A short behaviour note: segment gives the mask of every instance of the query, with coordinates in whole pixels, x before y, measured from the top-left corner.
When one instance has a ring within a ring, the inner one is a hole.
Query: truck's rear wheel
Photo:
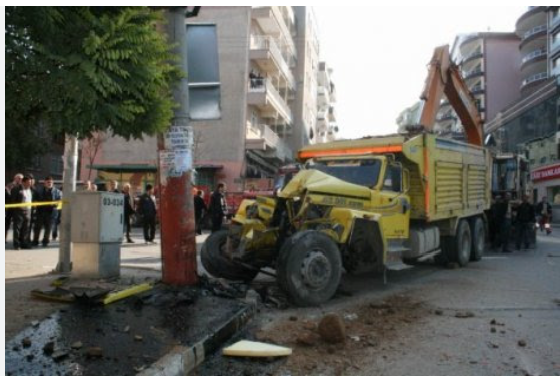
[[[228,230],[223,230],[212,233],[206,240],[201,250],[201,261],[205,269],[213,276],[233,280],[251,281],[258,274],[258,270],[251,269],[241,265],[230,259],[225,255],[225,249],[227,242],[228,234]]]
[[[486,240],[486,233],[485,226],[483,221],[481,217],[477,217],[471,222],[472,238],[472,243],[470,261],[480,261],[484,253]]]
[[[470,260],[472,243],[471,232],[469,224],[466,220],[460,220],[457,229],[456,235],[452,237],[448,238],[447,242],[444,246],[444,251],[449,261],[458,263],[461,266],[466,266]]]
[[[312,231],[303,231],[296,234],[286,241],[280,253],[277,266],[277,279],[281,288],[285,289],[293,303],[300,306],[313,306],[321,304],[330,299],[336,291],[340,281],[342,269],[342,262],[338,247],[328,236],[320,232]]]

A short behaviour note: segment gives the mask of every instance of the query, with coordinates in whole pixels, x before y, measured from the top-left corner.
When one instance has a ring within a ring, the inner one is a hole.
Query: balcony
[[[250,50],[250,58],[256,62],[260,69],[266,72],[279,72],[286,78],[289,88],[294,89],[295,87],[295,79],[290,69],[289,58],[284,56],[274,39],[269,36],[263,36],[251,35]]]
[[[250,79],[248,83],[248,89],[247,100],[249,105],[253,105],[260,109],[263,113],[263,117],[270,118],[278,118],[275,116],[279,116],[284,120],[286,124],[291,124],[293,119],[291,110],[284,99],[280,95],[269,79],[264,79]]]
[[[484,74],[484,71],[479,67],[467,72],[465,72],[463,73],[463,77],[465,80],[470,79],[475,77],[480,76]]]
[[[483,58],[483,53],[479,50],[477,50],[464,57],[460,63],[460,65],[462,65],[470,61],[477,59]]]
[[[522,67],[527,63],[531,61],[533,61],[540,58],[546,58],[547,54],[547,52],[546,48],[542,49],[538,49],[531,52],[523,57],[521,63],[521,67]]]
[[[330,106],[328,116],[329,122],[336,122],[337,118],[336,109],[332,106]]]
[[[548,76],[547,72],[542,72],[537,74],[536,74],[529,77],[523,80],[520,88],[522,89],[529,85],[545,80],[549,77]]]
[[[317,88],[317,97],[318,105],[319,107],[323,106],[327,106],[330,104],[330,100],[329,91],[327,87],[320,85]]]
[[[547,32],[547,26],[546,24],[542,24],[534,27],[524,33],[521,40],[519,49],[520,48],[521,49],[528,43],[538,37],[546,36]]]
[[[478,94],[484,93],[485,90],[483,85],[482,84],[478,84],[480,85],[473,86],[470,90],[473,95]]]
[[[265,34],[277,37],[282,36],[287,42],[291,50],[295,54],[296,49],[292,37],[292,27],[288,25],[282,11],[279,6],[255,6],[252,10],[252,17],[259,25]]]
[[[247,122],[246,147],[249,150],[255,150],[259,151],[261,156],[268,158],[273,158],[284,162],[293,158],[293,153],[284,140],[279,137],[268,125],[263,124],[255,125]]]

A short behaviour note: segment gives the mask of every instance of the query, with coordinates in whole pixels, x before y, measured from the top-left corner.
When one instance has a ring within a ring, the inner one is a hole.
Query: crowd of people
[[[5,235],[7,240],[9,229],[13,228],[13,249],[31,249],[38,246],[48,247],[51,241],[57,240],[61,214],[62,191],[55,186],[53,178],[49,176],[45,177],[42,186],[37,186],[33,175],[29,174],[24,175],[19,173],[14,176],[13,181],[5,187],[5,204],[23,204],[22,206],[5,209]],[[141,221],[145,244],[155,244],[157,217],[157,203],[154,191],[154,187],[147,183],[144,194],[136,198],[131,195],[131,184],[125,183],[119,191],[119,183],[115,180],[110,180],[106,183],[105,190],[109,192],[120,193],[124,194],[124,234],[128,243],[135,243],[131,236],[131,219],[135,214]],[[210,217],[212,232],[221,230],[223,221],[228,212],[225,194],[226,187],[224,183],[219,183],[216,189],[212,194],[208,206],[204,200],[202,191],[197,190],[194,197],[194,202],[196,233],[201,235],[205,217]],[[98,191],[98,186],[90,181],[86,181],[80,191]]]
[[[502,196],[497,196],[492,205],[490,214],[492,247],[506,253],[512,252],[509,248],[510,244],[512,227],[515,231],[515,248],[520,251],[522,247],[529,249],[532,239],[532,235],[537,225],[540,230],[548,234],[552,233],[550,224],[552,215],[552,208],[545,195],[536,207],[529,201],[529,196],[523,194],[521,203],[516,206],[512,201],[510,192]]]

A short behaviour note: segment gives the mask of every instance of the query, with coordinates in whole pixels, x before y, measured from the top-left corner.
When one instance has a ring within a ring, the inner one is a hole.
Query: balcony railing
[[[265,94],[266,98],[262,98],[259,100],[253,99],[255,105],[272,103],[272,105],[280,114],[289,125],[292,121],[292,113],[290,108],[269,79],[263,78],[250,78],[248,85],[248,94]]]
[[[548,78],[548,74],[546,72],[543,72],[536,74],[529,77],[522,81],[521,88],[522,88],[530,84],[538,81],[547,79]]]
[[[524,41],[530,38],[536,34],[544,32],[548,31],[547,30],[547,25],[540,25],[534,27],[523,34],[522,41]]]
[[[526,55],[522,58],[522,65],[527,62],[538,57],[547,55],[547,53],[546,49],[537,49]]]
[[[475,85],[477,86],[473,86],[470,91],[474,94],[477,93],[482,92],[484,91],[484,87],[481,85]]]
[[[464,79],[468,79],[475,76],[483,74],[483,70],[480,68],[476,68],[472,70],[467,72],[463,72],[463,77]]]
[[[283,139],[269,126],[265,124],[255,124],[247,123],[247,129],[248,149],[263,151],[265,156],[285,161],[292,158],[292,151]]]
[[[461,64],[463,64],[470,60],[477,58],[482,58],[483,56],[483,55],[482,51],[481,51],[477,49],[477,50],[469,54],[462,59]]]

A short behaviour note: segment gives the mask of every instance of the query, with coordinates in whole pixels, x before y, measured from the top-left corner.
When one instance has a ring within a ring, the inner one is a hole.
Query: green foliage
[[[173,114],[174,105],[170,87],[182,75],[174,62],[164,35],[156,30],[156,23],[162,21],[161,14],[144,7],[6,7],[6,138],[15,142],[23,135],[33,139],[33,133],[26,134],[42,122],[48,126],[52,134],[67,133],[86,138],[93,132],[111,130],[114,134],[127,138],[141,138],[143,132],[150,135],[167,129]]]

